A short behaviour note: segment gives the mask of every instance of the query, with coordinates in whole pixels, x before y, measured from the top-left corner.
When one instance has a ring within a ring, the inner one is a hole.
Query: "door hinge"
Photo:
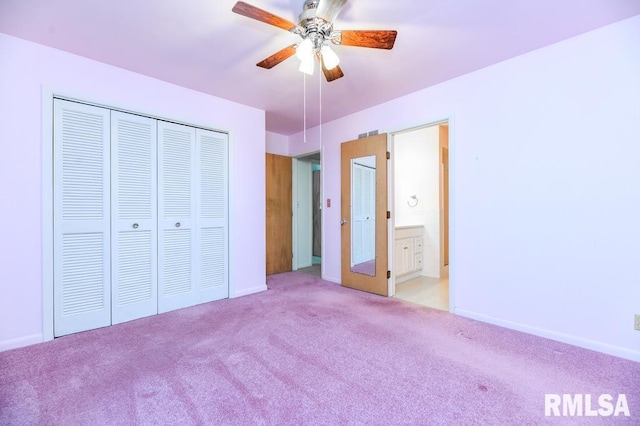
[[[388,270],[387,273],[387,279],[390,279],[391,277],[391,271]]]
[[[390,160],[391,157],[390,152],[387,151],[386,154],[386,159],[389,160]]]
[[[391,214],[390,211],[387,211],[387,215],[386,213],[387,219],[389,219],[391,218]]]

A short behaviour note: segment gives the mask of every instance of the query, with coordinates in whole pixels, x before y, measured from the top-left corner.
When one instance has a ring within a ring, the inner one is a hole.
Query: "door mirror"
[[[376,249],[376,155],[371,155],[366,157],[352,158],[351,163],[351,210],[350,214],[351,232],[351,272],[374,276],[376,272],[376,261],[375,257]]]

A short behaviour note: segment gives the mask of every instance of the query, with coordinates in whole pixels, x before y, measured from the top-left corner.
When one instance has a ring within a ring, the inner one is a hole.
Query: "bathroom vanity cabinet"
[[[394,255],[395,262],[394,266],[395,270],[396,283],[405,281],[419,276],[423,266],[423,226],[401,226],[396,228],[395,233]]]

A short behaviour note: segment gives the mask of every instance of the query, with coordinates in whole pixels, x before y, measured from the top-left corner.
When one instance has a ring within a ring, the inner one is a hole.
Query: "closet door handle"
[[[177,222],[175,225],[176,228],[180,228],[181,224],[180,222]]]
[[[137,229],[139,226],[139,224],[137,223],[135,223],[131,226],[135,229]]]

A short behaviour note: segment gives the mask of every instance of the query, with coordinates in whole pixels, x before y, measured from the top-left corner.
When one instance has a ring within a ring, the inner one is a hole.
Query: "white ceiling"
[[[275,27],[232,13],[233,0],[0,0],[0,32],[22,38],[223,98],[265,110],[268,131],[289,135],[303,130],[303,75],[297,71],[298,60],[293,57],[270,70],[255,67],[256,63],[298,40],[297,36]],[[391,51],[341,46],[333,48],[340,56],[345,78],[322,84],[322,121],[326,122],[524,53],[623,19],[640,14],[640,0],[349,0],[335,22],[334,29],[393,29],[399,31],[395,47]],[[247,2],[296,23],[304,0],[248,0]],[[319,121],[319,74],[316,69],[316,75],[307,78],[307,127],[317,125]]]

